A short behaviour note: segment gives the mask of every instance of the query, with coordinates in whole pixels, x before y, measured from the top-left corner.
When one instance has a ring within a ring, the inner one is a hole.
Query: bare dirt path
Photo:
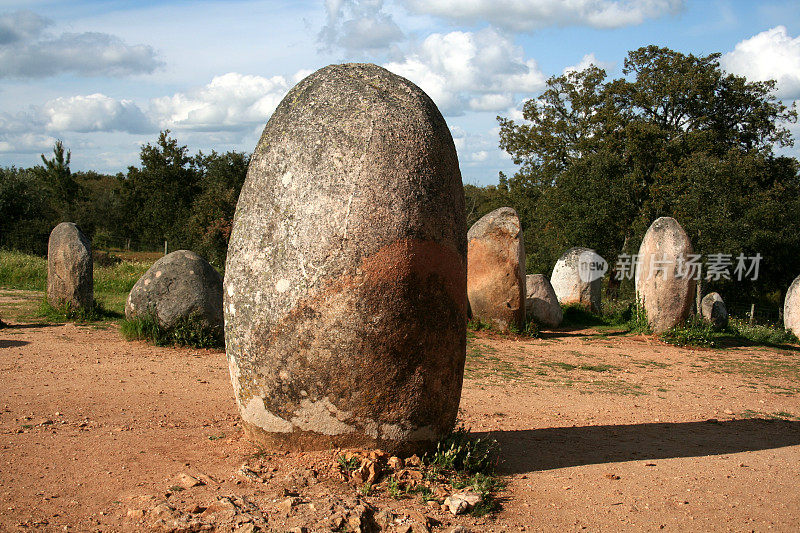
[[[502,512],[485,518],[454,517],[410,499],[394,501],[385,496],[368,496],[361,500],[428,515],[446,532],[458,523],[477,531],[624,531],[631,530],[797,531],[800,521],[800,348],[731,347],[724,350],[688,350],[665,345],[654,339],[573,331],[545,333],[542,339],[511,339],[481,334],[470,338],[460,420],[475,432],[489,433],[501,443],[507,484]],[[236,474],[243,462],[252,461],[258,451],[241,438],[224,354],[217,351],[160,348],[122,341],[114,326],[41,325],[14,319],[13,307],[31,295],[5,292],[0,299],[0,315],[14,327],[0,331],[0,531],[134,531],[148,526],[138,512],[154,502],[169,501],[173,509],[198,512],[222,495],[244,495],[262,508],[270,528],[278,531],[301,525],[305,513],[324,492],[355,493],[353,489],[327,475],[336,452],[260,456],[268,475],[260,484]],[[207,480],[204,486],[175,490],[175,478],[183,472]],[[296,496],[297,508],[282,509],[286,495]]]

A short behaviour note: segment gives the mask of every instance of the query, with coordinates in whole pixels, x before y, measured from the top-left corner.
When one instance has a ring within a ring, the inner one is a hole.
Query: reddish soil
[[[460,524],[476,531],[584,530],[798,531],[800,520],[800,348],[729,347],[715,350],[691,350],[666,345],[653,338],[604,335],[589,331],[546,332],[541,339],[518,339],[478,334],[470,340],[460,420],[475,433],[490,433],[502,445],[502,471],[508,482],[501,512],[481,518],[458,516],[426,506],[416,497],[394,499],[383,493],[359,498],[361,502],[396,511],[402,517],[423,514],[445,532]],[[301,525],[313,512],[324,514],[334,494],[347,505],[356,505],[357,490],[336,478],[335,451],[312,454],[258,454],[239,429],[224,352],[160,347],[122,341],[115,326],[46,325],[14,316],[26,294],[6,291],[0,297],[0,316],[13,327],[0,330],[0,531],[137,531],[152,526],[141,513],[164,501],[179,514],[208,507],[221,496],[242,497],[260,510],[268,529],[279,531]],[[172,488],[181,472],[202,478],[207,484],[182,490]],[[241,464],[256,465],[263,483],[241,475]]]

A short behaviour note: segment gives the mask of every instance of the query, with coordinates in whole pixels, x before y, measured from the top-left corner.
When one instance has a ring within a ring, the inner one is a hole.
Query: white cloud
[[[328,19],[327,23],[319,33],[319,41],[329,49],[339,47],[351,53],[363,53],[381,51],[403,38],[403,33],[390,15],[383,11],[383,0],[326,0],[325,5]]]
[[[31,12],[20,11],[0,15],[0,78],[38,78],[70,73],[86,76],[123,76],[133,74],[153,72],[161,63],[152,47],[145,45],[129,45],[114,35],[94,32],[76,33],[65,33],[55,36],[47,35],[44,31],[52,22]]]
[[[404,0],[404,4],[412,11],[432,15],[459,23],[478,23],[486,21],[497,27],[513,31],[530,31],[549,26],[587,26],[599,28],[616,28],[640,24],[646,20],[678,12],[683,6],[685,0],[477,0]]]
[[[450,116],[462,114],[467,109],[479,111],[497,111],[509,107],[515,93],[528,93],[540,90],[544,86],[545,78],[534,59],[525,59],[523,49],[493,29],[485,29],[478,32],[466,32],[456,31],[445,34],[435,33],[428,36],[417,49],[401,62],[389,62],[384,67],[411,80],[428,93],[443,113]]]
[[[737,43],[733,51],[724,55],[721,59],[722,66],[729,72],[744,76],[752,81],[765,81],[771,79],[777,80],[777,95],[784,99],[800,98],[800,37],[793,38],[788,35],[787,30],[784,26],[778,26]]]
[[[48,23],[46,19],[30,11],[19,11],[17,12],[0,14],[0,45],[5,45],[34,37],[40,33]]]
[[[109,131],[123,131],[133,133],[145,133],[154,131],[154,127],[141,110],[134,102],[127,100],[116,100],[102,94],[93,94],[86,96],[77,96],[52,100],[43,106],[42,113],[46,119],[45,128],[50,131],[72,131],[76,132]]]
[[[43,134],[33,133],[12,134],[10,135],[0,133],[0,153],[14,153],[23,154],[46,153],[51,150],[56,139],[52,137]]]
[[[598,60],[594,54],[594,52],[583,56],[580,62],[574,65],[564,68],[563,73],[566,74],[570,72],[580,72],[592,65],[607,71],[612,70],[616,65],[612,62],[606,62]]]
[[[151,103],[151,114],[157,118],[160,127],[209,132],[224,130],[248,130],[254,125],[263,125],[267,120],[290,87],[286,79],[280,75],[271,78],[233,73],[229,73],[221,76],[214,77],[210,83],[198,89],[185,93],[178,93],[170,97],[155,98]]]

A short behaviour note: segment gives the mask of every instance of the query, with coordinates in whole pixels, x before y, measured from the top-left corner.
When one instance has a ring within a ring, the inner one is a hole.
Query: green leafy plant
[[[394,477],[390,477],[387,482],[387,492],[392,498],[399,499],[402,493],[402,490],[398,481]]]
[[[348,458],[344,455],[337,456],[337,462],[343,471],[348,474],[358,469],[361,464],[359,459],[355,456]]]
[[[522,328],[517,327],[515,324],[512,324],[509,329],[511,333],[522,336],[533,338],[538,338],[539,334],[539,327],[537,323],[533,320],[526,320]]]
[[[423,463],[427,466],[437,467],[442,470],[466,474],[483,473],[489,473],[493,472],[498,460],[498,446],[496,441],[492,439],[484,439],[471,437],[468,431],[464,427],[459,427],[438,442],[434,453],[423,455]]]
[[[648,321],[647,314],[642,301],[638,298],[630,307],[630,314],[626,324],[630,333],[639,333],[646,334],[652,332]]]
[[[492,328],[491,324],[483,321],[479,318],[474,318],[469,320],[467,324],[467,329],[473,331],[491,330]]]
[[[366,482],[360,487],[359,492],[364,496],[369,496],[371,493],[373,488],[371,483]]]

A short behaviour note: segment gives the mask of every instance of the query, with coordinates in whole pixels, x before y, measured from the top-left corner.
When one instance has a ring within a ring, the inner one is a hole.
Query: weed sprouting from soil
[[[450,471],[463,474],[488,473],[493,472],[497,463],[498,451],[497,442],[492,439],[473,438],[465,428],[459,427],[438,442],[435,451],[423,457],[423,463],[427,466],[435,468],[441,471]]]

